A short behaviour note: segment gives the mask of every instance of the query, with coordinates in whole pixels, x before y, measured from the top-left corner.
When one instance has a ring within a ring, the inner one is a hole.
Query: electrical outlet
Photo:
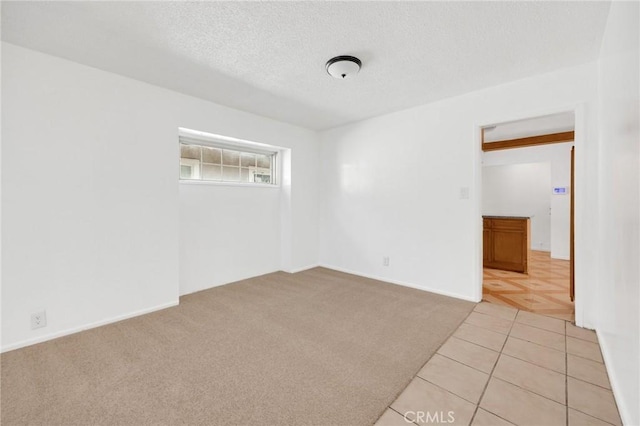
[[[31,329],[36,329],[45,327],[47,324],[46,315],[46,311],[42,311],[31,314]]]
[[[388,256],[384,256],[386,257],[383,257],[383,266],[389,266],[389,264],[390,258]]]

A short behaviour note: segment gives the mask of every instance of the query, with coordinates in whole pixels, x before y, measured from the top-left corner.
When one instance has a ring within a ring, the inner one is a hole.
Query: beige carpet
[[[226,425],[371,425],[403,389],[426,361],[467,316],[475,304],[446,297],[320,268],[296,274],[274,273],[182,297],[179,306],[11,352],[2,355],[1,418],[3,426],[24,424],[69,425],[213,424]]]

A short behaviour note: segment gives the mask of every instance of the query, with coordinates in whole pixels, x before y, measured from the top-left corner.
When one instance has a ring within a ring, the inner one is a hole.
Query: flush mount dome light
[[[331,59],[326,63],[326,69],[329,75],[335,78],[341,79],[345,79],[350,77],[358,73],[361,67],[361,62],[358,58],[351,56],[346,56],[338,56]]]

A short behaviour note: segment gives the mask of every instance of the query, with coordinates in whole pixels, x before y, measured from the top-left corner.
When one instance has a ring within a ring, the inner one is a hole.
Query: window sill
[[[208,181],[204,180],[186,180],[180,179],[179,182],[180,184],[193,185],[203,185],[220,186],[243,187],[254,187],[276,189],[280,188],[279,184],[272,185],[274,184],[251,183],[231,182]]]

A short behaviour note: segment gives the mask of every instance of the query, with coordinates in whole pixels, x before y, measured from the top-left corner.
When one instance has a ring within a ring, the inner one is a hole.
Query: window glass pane
[[[204,141],[202,145],[187,143],[181,139],[179,143],[180,149],[180,166],[179,175],[181,180],[200,180],[211,181],[274,184],[275,166],[274,159],[276,154],[260,154],[252,152],[245,152],[241,146],[236,149],[227,149],[224,144],[218,145],[212,142],[211,146]]]
[[[203,180],[215,180],[219,181],[222,180],[222,167],[218,165],[213,165],[203,164],[202,167]]]
[[[236,167],[223,166],[223,181],[236,181],[236,182],[240,180],[240,168]]]
[[[257,170],[254,174],[254,182],[259,183],[270,183],[272,182],[271,175],[270,171],[267,171],[263,170],[263,171]]]
[[[251,180],[252,174],[249,168],[241,168],[240,181],[243,182],[253,182],[253,180]]]
[[[197,145],[193,145],[181,144],[181,158],[184,158],[200,160],[200,153],[201,147]]]
[[[270,168],[271,166],[271,156],[265,155],[257,155],[257,166],[263,168]]]
[[[230,165],[239,166],[240,153],[237,151],[228,150],[224,149],[223,152],[223,164],[226,165]]]
[[[203,163],[221,164],[222,150],[218,148],[202,147],[202,159]]]
[[[256,163],[256,155],[252,153],[242,153],[241,156],[241,166],[244,167],[255,167]]]
[[[187,165],[181,165],[180,168],[180,178],[183,179],[191,179],[192,173],[192,167]]]
[[[200,179],[200,164],[199,160],[186,158],[180,158],[180,179]]]

